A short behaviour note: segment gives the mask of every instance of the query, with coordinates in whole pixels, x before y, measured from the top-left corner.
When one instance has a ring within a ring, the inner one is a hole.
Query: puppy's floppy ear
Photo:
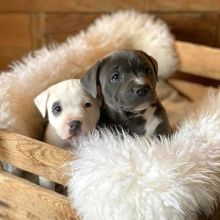
[[[148,55],[147,56],[149,60],[150,60],[153,67],[156,78],[157,82],[158,80],[158,64],[156,60],[152,57]]]
[[[47,107],[47,103],[49,95],[49,89],[48,89],[44,91],[37,96],[34,100],[34,102],[36,106],[40,112],[41,114],[44,118],[46,117]]]
[[[95,97],[96,99],[98,91],[97,93],[98,82],[99,72],[102,62],[102,60],[98,60],[96,64],[94,65],[89,69],[87,71],[81,78],[80,81],[83,86],[83,87],[94,99]]]

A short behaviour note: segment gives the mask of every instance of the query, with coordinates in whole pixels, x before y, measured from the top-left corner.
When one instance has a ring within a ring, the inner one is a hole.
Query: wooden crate
[[[47,45],[56,42],[61,42],[68,36],[72,36],[89,25],[97,17],[104,13],[108,13],[119,10],[132,9],[148,13],[152,13],[165,20],[175,37],[179,40],[208,45],[209,46],[220,47],[220,0],[202,0],[198,1],[192,0],[162,0],[148,1],[126,0],[113,0],[109,1],[103,0],[96,1],[92,0],[67,0],[63,1],[57,0],[0,0],[0,70],[7,70],[11,60],[19,59],[25,55],[30,51],[36,50],[46,44]]]
[[[0,167],[0,219],[10,219],[14,220],[37,219],[45,220],[49,219],[66,220],[70,220],[78,219],[76,214],[69,204],[68,199],[64,196],[35,184],[24,179],[5,172]],[[12,164],[21,169],[37,175],[44,176],[52,181],[65,185],[68,178],[64,174],[64,169],[63,165],[74,158],[74,155],[67,151],[21,135],[5,131],[0,131],[0,161],[6,162]],[[176,42],[176,47],[180,57],[179,73],[168,79],[168,83],[177,91],[179,96],[184,98],[189,105],[198,101],[207,91],[209,85],[216,86],[220,85],[220,50],[212,48],[184,42]],[[170,102],[173,107],[173,111],[178,110],[174,103]],[[217,215],[209,219],[220,219]],[[206,219],[204,216],[200,219]]]

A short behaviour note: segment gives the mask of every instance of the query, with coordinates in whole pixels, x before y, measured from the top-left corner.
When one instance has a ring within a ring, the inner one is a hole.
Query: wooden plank
[[[218,15],[219,14],[211,13],[157,13],[157,16],[165,20],[169,26],[171,31],[175,36],[176,39],[178,40],[197,43],[198,44],[202,44],[210,46],[215,46],[216,42],[217,35]]]
[[[57,43],[61,43],[65,41],[68,37],[73,36],[73,33],[69,32],[64,32],[66,33],[60,33],[46,34],[45,41],[46,39],[46,44],[51,45],[49,44]]]
[[[29,30],[30,23],[29,16],[24,14],[10,13],[6,13],[8,14],[0,14],[0,28],[1,32],[0,37],[0,48],[9,48],[13,47],[20,48],[29,48],[31,47],[31,43],[30,39]]]
[[[32,0],[31,2],[28,0],[1,0],[0,7],[0,12],[3,11],[14,11],[16,8],[16,11],[27,12],[38,12],[42,11],[47,12],[71,12],[75,11],[84,12],[93,12],[108,11],[122,9],[128,9],[132,8],[137,9],[150,9],[150,4],[145,4],[145,2],[143,1],[130,0],[122,1],[118,1],[114,0],[112,1],[100,0],[101,1],[86,0],[81,1],[75,0],[67,0],[63,1],[57,0],[46,0],[48,1],[40,0]]]
[[[12,164],[21,169],[35,174],[41,176],[43,176],[53,181],[61,184],[65,184],[68,178],[64,174],[66,170],[63,166],[64,164],[73,159],[73,155],[69,152],[60,148],[52,146],[42,142],[14,133],[4,131],[0,131],[0,161],[6,162]]]
[[[162,103],[166,110],[169,120],[170,124],[173,129],[177,129],[180,123],[186,118],[187,114],[191,112],[194,107],[194,102],[192,102],[183,97],[182,96],[179,100],[177,99],[168,98],[168,99],[163,101]]]
[[[11,48],[3,48],[1,49],[0,47],[0,72],[4,70],[7,70],[9,65],[14,61],[18,59],[18,60],[22,58],[23,56],[29,52],[29,49],[25,49]]]
[[[32,49],[38,49],[45,45],[45,17],[46,17],[44,13],[33,13],[29,16],[31,16],[31,33],[32,45]]]
[[[178,0],[153,0],[147,1],[125,0],[118,1],[116,0],[109,1],[103,0],[98,1],[88,0],[79,1],[77,0],[67,0],[63,1],[57,0],[46,0],[48,1],[40,0],[31,0],[33,1],[25,0],[1,0],[0,7],[0,11],[4,12],[6,11],[10,11],[31,12],[38,11],[58,12],[69,11],[91,12],[110,11],[122,9],[134,9],[152,11],[182,11],[187,11],[216,12],[220,11],[220,0],[202,0],[198,1],[190,0],[186,0],[182,1]]]
[[[13,13],[5,14],[0,14],[0,28],[1,32],[0,37],[0,70],[6,69],[9,63],[10,64],[12,60],[17,59],[19,59],[31,49],[31,42],[29,32],[29,27],[30,23],[28,15]]]
[[[47,45],[48,44],[56,42],[61,42],[65,41],[68,36],[72,36],[76,34],[80,31],[84,29],[90,25],[95,19],[101,15],[100,13],[51,13],[46,16],[45,26],[46,38]]]
[[[4,216],[8,216],[8,219],[14,220],[19,219],[17,220],[42,219],[46,220],[53,219],[69,219],[74,220],[78,219],[74,211],[70,207],[68,199],[64,196],[50,190],[45,189],[28,181],[23,179],[4,172],[0,172],[0,201],[2,205],[0,208],[0,213]]]
[[[90,24],[97,18],[102,14],[100,13],[49,13],[51,14],[47,14],[45,24],[46,22],[46,30],[47,34],[64,32],[64,33],[68,32],[72,33],[76,33],[81,30],[84,29]]]
[[[191,11],[208,12],[219,12],[220,10],[220,1],[218,0],[208,0],[210,1],[204,0],[197,1],[193,0],[182,0],[184,1],[178,0],[154,0],[153,3],[152,9],[155,11],[159,10],[162,11],[174,11],[183,12],[181,11],[187,12]]]
[[[220,80],[220,50],[216,48],[212,48],[200,45],[196,45],[191,43],[181,42],[176,42],[176,48],[178,52],[180,59],[180,64],[179,71],[185,72],[187,73],[191,73],[195,75],[201,76],[218,80]]]
[[[169,79],[168,81],[170,85],[171,85],[179,92],[193,101],[197,101],[201,99],[207,92],[208,91],[208,87],[198,84],[177,79]]]
[[[220,16],[219,14],[218,22],[218,26],[216,31],[217,33],[216,42],[216,46],[219,47],[220,47]]]
[[[218,14],[190,13],[157,13],[157,16],[163,19],[167,22],[170,27],[172,32],[178,40],[188,41],[192,42],[205,44],[210,46],[214,46],[216,41],[216,31],[218,18]],[[46,28],[47,42],[61,42],[65,40],[67,36],[73,35],[81,30],[86,28],[90,24],[101,14],[99,13],[49,13],[46,17]]]
[[[31,220],[38,220],[42,219],[40,217],[33,214],[29,211],[24,208],[26,207],[17,207],[13,202],[9,202],[8,200],[5,202],[6,201],[2,202],[0,200],[0,203],[4,204],[1,206],[0,207],[0,219],[7,220]]]

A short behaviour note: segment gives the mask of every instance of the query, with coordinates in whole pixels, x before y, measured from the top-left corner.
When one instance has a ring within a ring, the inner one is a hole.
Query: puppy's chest
[[[149,108],[143,113],[137,114],[127,120],[122,123],[124,127],[126,127],[129,131],[129,132],[138,134],[139,135],[147,135],[151,136],[155,134],[158,126],[161,122],[161,120],[159,117],[155,116],[154,111],[155,113],[156,108]]]
[[[137,114],[131,113],[122,112],[118,113],[114,112],[109,112],[103,111],[101,116],[101,120],[99,122],[99,126],[101,127],[105,126],[110,127],[114,129],[115,127],[119,132],[122,128],[126,131],[131,134],[143,135],[147,135],[151,136],[155,135],[158,127],[161,123],[163,119],[156,114],[155,115],[157,107],[153,107],[148,109]]]

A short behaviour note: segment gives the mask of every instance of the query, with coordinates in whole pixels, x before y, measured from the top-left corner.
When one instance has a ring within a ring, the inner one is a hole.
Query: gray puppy
[[[142,51],[136,50],[116,50],[97,62],[96,64],[89,69],[81,79],[81,82],[85,90],[95,98],[100,95],[103,99],[103,107],[99,124],[102,125],[111,126],[119,128],[121,127],[131,134],[144,135],[166,135],[170,134],[171,130],[165,110],[157,98],[155,90],[157,78],[157,68],[158,68],[156,60]]]

